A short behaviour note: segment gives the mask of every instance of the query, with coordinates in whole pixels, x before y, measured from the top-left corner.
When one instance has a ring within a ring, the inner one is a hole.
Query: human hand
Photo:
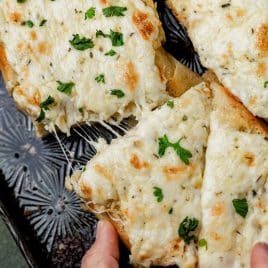
[[[251,256],[251,268],[268,268],[268,245],[264,243],[257,243],[253,248]]]
[[[118,244],[118,236],[112,224],[107,221],[101,221],[98,223],[97,230],[96,241],[89,251],[86,254],[83,258],[81,268],[96,268],[94,267],[103,268],[118,268],[119,251]],[[253,248],[251,256],[251,268],[268,268],[268,245],[264,243],[257,243]]]
[[[119,266],[118,262],[119,256],[118,236],[116,231],[110,222],[106,221],[100,221],[97,226],[96,240],[92,247],[87,252],[83,258],[81,268],[118,268]]]

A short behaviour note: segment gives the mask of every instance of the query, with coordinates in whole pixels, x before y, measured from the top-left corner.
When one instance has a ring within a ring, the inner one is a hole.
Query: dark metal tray
[[[71,174],[73,168],[83,165],[95,154],[95,150],[80,135],[85,136],[85,132],[90,139],[96,139],[101,136],[110,141],[115,138],[114,131],[123,135],[121,129],[111,125],[112,131],[99,124],[77,128],[72,131],[72,135],[68,139],[65,135],[58,134],[63,146],[62,148],[53,134],[41,140],[36,138],[31,120],[17,110],[12,100],[6,92],[2,78],[0,73],[0,213],[21,250],[30,267],[79,267],[82,256],[94,241],[96,221],[94,216],[82,211],[78,197],[74,193],[70,193],[65,190],[64,183],[65,176]],[[177,21],[165,4],[164,0],[158,0],[157,4],[159,13],[167,38],[165,48],[183,63],[198,73],[202,73],[204,69],[201,65],[185,30]],[[129,267],[127,250],[121,245],[121,254],[120,267]],[[65,154],[69,160],[67,162]]]

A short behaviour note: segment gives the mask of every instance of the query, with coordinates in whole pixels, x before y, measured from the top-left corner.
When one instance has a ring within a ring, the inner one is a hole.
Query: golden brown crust
[[[8,83],[15,84],[16,76],[14,70],[13,70],[8,62],[4,46],[0,42],[0,71],[2,72],[3,76],[4,79],[6,84]],[[8,88],[9,91],[13,89],[9,87]]]
[[[155,63],[158,68],[160,75],[162,81],[167,83],[167,89],[168,93],[172,96],[177,97],[183,94],[187,90],[192,87],[202,82],[202,78],[198,75],[182,64],[174,58],[169,54],[161,47],[156,52],[156,56]]]
[[[227,127],[227,128],[249,133],[254,134],[258,134],[262,135],[268,139],[268,128],[267,124],[263,121],[253,116],[240,101],[238,98],[231,94],[229,90],[220,85],[216,83],[212,83],[211,87],[213,91],[214,97],[213,103],[215,112],[217,113],[217,118],[220,124]]]

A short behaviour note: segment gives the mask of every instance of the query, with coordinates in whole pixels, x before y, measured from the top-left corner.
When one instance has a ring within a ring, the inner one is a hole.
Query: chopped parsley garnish
[[[90,19],[92,19],[95,15],[96,8],[92,7],[88,9],[85,14],[85,20]]]
[[[112,89],[111,91],[111,95],[117,96],[118,98],[122,98],[126,95],[125,94],[122,90],[118,89]]]
[[[267,88],[268,86],[268,81],[265,81],[264,84],[264,88]]]
[[[190,244],[191,240],[197,241],[197,238],[194,233],[194,232],[198,226],[199,222],[196,218],[190,218],[187,216],[180,224],[178,231],[179,236],[184,240],[186,244]]]
[[[40,123],[41,122],[45,119],[45,113],[43,109],[41,109],[40,113],[37,119],[35,120]]]
[[[110,30],[110,34],[106,34],[102,31],[101,30],[97,30],[96,33],[96,37],[99,38],[99,37],[110,38],[111,42],[112,42],[112,46],[117,46],[115,47],[122,46],[124,45],[123,37],[123,34],[119,32],[116,32],[112,30]]]
[[[45,25],[47,21],[48,20],[44,19],[40,22],[39,26],[41,27]]]
[[[105,52],[105,56],[113,56],[117,54],[116,51],[115,51],[113,49],[109,50],[106,54]]]
[[[193,157],[192,156],[192,153],[186,149],[181,146],[180,143],[183,138],[181,138],[178,142],[174,143],[171,143],[168,138],[166,134],[164,136],[159,138],[159,148],[158,153],[160,157],[163,157],[166,151],[169,147],[173,148],[182,161],[187,165],[189,165],[189,158]]]
[[[20,25],[26,26],[30,28],[33,28],[34,24],[31,20],[29,20],[22,22],[22,24]]]
[[[49,106],[55,102],[55,99],[53,97],[49,96],[48,97],[48,98],[39,105],[40,107],[41,108],[45,110],[49,110]]]
[[[157,202],[161,202],[163,200],[164,196],[161,188],[157,187],[154,187],[154,192],[153,193],[156,198],[157,198]]]
[[[103,15],[106,17],[119,16],[124,16],[124,12],[128,10],[127,9],[126,7],[118,6],[111,6],[106,8],[105,8],[101,11],[103,11]]]
[[[44,102],[43,100],[42,104],[41,102],[39,106],[41,109],[40,113],[37,119],[35,120],[40,123],[42,121],[45,119],[45,114],[44,110],[49,110],[49,106],[55,102],[55,99],[53,97],[49,96],[48,97]]]
[[[24,3],[28,0],[17,0],[18,3]]]
[[[206,251],[208,247],[207,242],[205,239],[200,239],[198,243],[199,247],[205,247]]]
[[[172,214],[173,212],[173,208],[170,208],[168,212],[168,214]]]
[[[110,38],[112,42],[112,45],[117,47],[119,46],[123,46],[124,44],[123,38],[123,34],[119,32],[115,32],[111,30],[110,31]]]
[[[69,40],[70,43],[75,49],[83,51],[87,49],[95,47],[94,46],[94,44],[92,40],[88,38],[84,37],[80,37],[80,35],[78,34],[74,34],[72,40]]]
[[[99,75],[95,78],[95,80],[98,84],[99,83],[105,83],[105,78],[103,74],[101,74]]]
[[[227,4],[222,4],[221,6],[222,8],[226,8],[232,5],[229,3],[225,3]]]
[[[245,218],[248,212],[248,204],[246,198],[242,198],[244,199],[233,199],[232,202],[233,206],[235,209],[236,213],[240,215],[241,217]]]
[[[81,107],[77,110],[81,113],[85,112],[84,111],[82,107]]]
[[[102,37],[108,37],[110,36],[106,34],[105,35],[103,31],[99,30],[96,31],[96,36],[97,38]]]
[[[73,88],[75,84],[72,82],[64,83],[60,81],[57,81],[58,85],[57,90],[61,92],[66,94],[67,95],[71,95],[72,91]]]
[[[174,101],[173,100],[169,100],[168,102],[167,100],[167,106],[171,108],[172,110],[174,107]]]

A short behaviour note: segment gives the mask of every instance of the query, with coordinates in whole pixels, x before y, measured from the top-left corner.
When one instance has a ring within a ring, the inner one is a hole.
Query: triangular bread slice
[[[268,128],[249,113],[244,106],[240,103],[224,88],[214,83],[211,87],[214,95],[210,126],[210,133],[206,155],[206,164],[202,192],[202,227],[200,237],[204,247],[199,248],[199,266],[203,268],[250,267],[250,255],[253,245],[258,241],[268,241]]]
[[[197,249],[196,245],[201,217],[200,200],[200,189],[202,185],[202,179],[204,166],[205,150],[209,129],[209,118],[211,103],[211,91],[202,83],[183,94],[180,98],[170,101],[159,109],[149,113],[125,136],[117,139],[95,156],[88,164],[85,171],[72,177],[67,184],[73,188],[87,203],[90,210],[100,215],[108,217],[114,224],[131,251],[131,264],[147,267],[154,265],[164,266],[175,265],[182,267],[195,267],[197,263]]]
[[[180,88],[179,94],[188,88],[201,82],[200,77],[167,54],[162,47],[165,38],[153,0],[97,1],[51,1],[37,0],[19,1],[1,0],[0,5],[0,70],[3,74],[7,88],[19,108],[33,119],[39,136],[59,130],[70,135],[70,128],[75,125],[87,122],[98,121],[120,120],[134,114],[139,120],[142,111],[154,109],[169,100],[168,91],[174,93],[174,88]]]

